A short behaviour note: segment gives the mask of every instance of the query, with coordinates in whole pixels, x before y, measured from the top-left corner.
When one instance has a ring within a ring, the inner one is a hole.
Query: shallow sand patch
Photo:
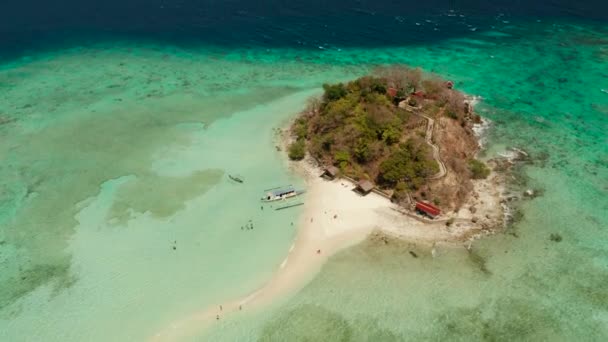
[[[374,231],[409,241],[428,245],[449,244],[461,244],[487,231],[485,227],[471,221],[471,214],[467,209],[461,213],[453,213],[454,223],[446,226],[446,219],[430,223],[403,214],[402,209],[385,198],[373,192],[364,197],[354,191],[355,185],[346,180],[340,179],[329,181],[319,176],[323,172],[309,160],[301,162],[290,162],[290,168],[306,180],[307,192],[304,199],[304,210],[298,222],[298,231],[297,236],[287,256],[280,265],[274,276],[261,288],[245,297],[204,310],[182,319],[155,335],[153,340],[170,341],[194,334],[205,325],[222,318],[230,312],[254,310],[295,293],[307,284],[321,269],[329,257],[343,249],[361,242]],[[471,206],[477,205],[477,216],[487,209],[495,210],[496,205],[500,206],[500,191],[487,185],[478,185],[475,189],[483,195],[471,196]],[[485,193],[491,190],[496,193]]]

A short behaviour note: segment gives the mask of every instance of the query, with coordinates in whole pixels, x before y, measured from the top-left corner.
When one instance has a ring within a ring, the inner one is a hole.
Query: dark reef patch
[[[551,310],[531,303],[523,299],[504,298],[495,303],[484,303],[480,307],[448,309],[438,315],[435,326],[434,336],[418,336],[416,340],[441,340],[464,341],[496,341],[533,340],[544,339],[549,336],[559,336],[559,321]]]
[[[487,268],[487,259],[478,252],[472,248],[467,250],[470,262],[485,275],[489,276],[493,273]]]
[[[53,294],[57,294],[63,289],[68,288],[76,281],[69,270],[69,262],[54,264],[42,264],[34,265],[21,271],[19,274],[0,283],[0,310],[11,304],[38,287],[52,281],[51,285],[53,289]]]
[[[258,338],[258,342],[291,341],[386,341],[403,341],[406,337],[395,334],[389,330],[380,327],[377,320],[370,317],[355,320],[351,322],[338,313],[317,305],[309,304],[303,304],[287,311],[279,313],[266,324]]]

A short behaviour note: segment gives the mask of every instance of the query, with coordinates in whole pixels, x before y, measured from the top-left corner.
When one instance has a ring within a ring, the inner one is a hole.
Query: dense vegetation
[[[487,177],[490,173],[490,171],[488,167],[482,162],[475,159],[473,159],[469,161],[469,168],[472,174],[472,178],[475,179],[482,179],[487,178]]]
[[[300,139],[290,145],[288,151],[288,155],[290,159],[295,160],[302,160],[305,156],[305,148],[306,150],[305,141],[301,139]]]
[[[300,160],[307,151],[324,165],[336,165],[344,175],[357,179],[369,179],[384,188],[395,190],[395,195],[418,190],[426,184],[428,177],[438,172],[439,168],[432,156],[432,150],[425,141],[426,120],[410,112],[414,110],[426,115],[435,117],[442,115],[451,118],[464,127],[465,123],[479,118],[468,112],[463,94],[452,90],[451,85],[440,79],[432,77],[424,77],[420,70],[400,67],[380,69],[372,76],[366,76],[347,83],[323,84],[324,93],[321,98],[311,100],[308,108],[294,123],[291,129],[295,140],[288,148],[290,159]],[[397,105],[405,99],[409,105],[409,111]],[[470,171],[481,176],[476,164]]]

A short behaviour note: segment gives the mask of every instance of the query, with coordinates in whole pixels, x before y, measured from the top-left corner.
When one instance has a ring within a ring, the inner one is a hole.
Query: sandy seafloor
[[[285,184],[302,185],[302,180],[290,173],[275,148],[274,128],[282,127],[325,82],[350,79],[363,74],[376,64],[403,63],[419,66],[453,80],[460,90],[483,97],[478,111],[493,121],[484,158],[491,158],[512,145],[529,151],[533,161],[523,167],[513,186],[515,191],[532,188],[542,195],[520,204],[515,223],[504,232],[475,243],[471,254],[463,248],[440,249],[434,258],[427,248],[406,242],[380,245],[367,241],[332,257],[317,276],[298,293],[278,300],[270,307],[228,315],[190,338],[194,340],[224,341],[359,340],[605,340],[608,336],[608,145],[608,92],[608,26],[600,23],[530,22],[497,22],[495,29],[431,44],[372,49],[330,48],[315,50],[279,49],[185,48],[128,41],[103,42],[27,56],[0,65],[0,341],[129,341],[146,339],[185,315],[249,293],[265,283],[281,263],[295,236],[299,210],[261,210],[258,199],[263,189]],[[228,173],[241,174],[245,184],[229,182]],[[562,242],[550,241],[551,233],[561,234]],[[254,230],[241,230],[251,220]]]

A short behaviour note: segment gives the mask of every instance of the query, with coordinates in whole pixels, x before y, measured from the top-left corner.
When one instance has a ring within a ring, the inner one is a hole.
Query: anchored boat
[[[291,186],[283,187],[269,189],[265,196],[260,199],[264,202],[269,202],[288,199],[288,198],[292,198],[302,194],[306,191],[302,190],[297,190]]]
[[[239,176],[228,175],[228,176],[230,179],[239,183],[243,183],[242,177],[241,179]]]

